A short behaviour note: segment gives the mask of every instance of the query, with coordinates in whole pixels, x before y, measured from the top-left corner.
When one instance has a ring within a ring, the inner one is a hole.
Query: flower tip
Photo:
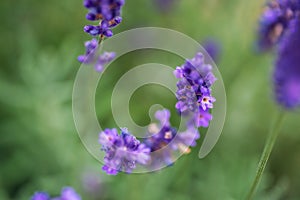
[[[85,57],[84,55],[79,55],[81,56],[78,56],[77,60],[81,63],[84,63]]]
[[[176,67],[176,68],[173,73],[176,78],[179,79],[183,78],[183,71],[180,67]]]
[[[87,14],[86,15],[86,19],[92,21],[96,20],[96,15],[93,13],[89,13]]]
[[[100,73],[103,72],[103,66],[99,64],[96,64],[95,67],[95,71]]]
[[[160,121],[160,122],[162,126],[169,125],[170,115],[170,111],[167,109],[162,109],[164,110],[159,110],[155,112],[155,118]]]
[[[118,24],[120,24],[122,21],[122,17],[119,16],[115,18],[115,22]]]
[[[114,176],[118,174],[118,171],[109,167],[106,165],[105,164],[102,168],[103,172],[104,171],[109,175],[114,175]]]
[[[103,35],[105,35],[107,37],[112,37],[113,36],[113,32],[109,29],[107,31],[106,29],[103,33]]]

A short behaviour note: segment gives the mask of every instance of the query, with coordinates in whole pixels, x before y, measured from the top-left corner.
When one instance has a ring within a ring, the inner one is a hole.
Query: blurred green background
[[[212,153],[201,161],[197,155],[201,144],[194,148],[191,154],[182,157],[173,166],[154,173],[126,175],[121,173],[116,177],[107,176],[101,170],[102,165],[92,158],[82,145],[76,132],[72,116],[72,89],[76,74],[80,66],[76,57],[84,52],[83,42],[91,38],[82,31],[84,25],[88,23],[85,19],[86,10],[82,5],[82,0],[55,0],[49,1],[27,0],[5,0],[0,2],[1,27],[0,48],[1,63],[0,76],[0,196],[0,200],[27,199],[36,191],[43,190],[53,195],[59,194],[61,188],[66,185],[73,186],[82,196],[83,200],[109,199],[151,200],[161,199],[165,200],[214,199],[243,199],[249,190],[264,143],[267,134],[278,110],[273,98],[271,80],[272,67],[275,56],[271,54],[259,54],[254,51],[254,44],[258,18],[265,2],[260,0],[246,1],[232,0],[228,1],[214,0],[174,0],[175,4],[170,10],[162,12],[152,0],[128,0],[123,9],[123,23],[114,30],[115,34],[134,27],[153,26],[170,28],[184,33],[201,42],[208,38],[215,38],[222,47],[221,59],[218,65],[223,77],[227,92],[228,108],[226,123],[221,137]],[[300,199],[300,134],[299,112],[287,114],[280,136],[276,144],[259,190],[256,199]],[[109,105],[113,86],[122,74],[138,64],[150,62],[158,62],[174,67],[183,61],[164,52],[154,51],[144,51],[140,57],[141,52],[135,52],[116,61],[98,87],[96,101],[99,120],[106,128],[115,126]],[[147,124],[149,118],[144,118],[148,112],[149,106],[155,103],[159,103],[174,111],[175,98],[163,88],[146,86],[139,89],[132,98],[130,107],[134,119],[141,124]],[[202,140],[206,130],[201,130]],[[137,103],[144,100],[146,106]]]

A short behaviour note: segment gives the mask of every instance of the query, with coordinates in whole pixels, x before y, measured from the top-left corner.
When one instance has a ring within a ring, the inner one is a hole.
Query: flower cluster
[[[102,169],[108,174],[115,175],[119,172],[122,171],[129,173],[136,168],[136,164],[139,164],[150,169],[161,167],[165,164],[170,165],[175,161],[172,158],[175,151],[179,151],[182,153],[189,153],[190,151],[189,146],[196,146],[196,141],[200,136],[198,131],[195,127],[191,126],[184,132],[179,133],[175,128],[170,126],[170,112],[167,110],[162,110],[155,113],[155,117],[159,120],[160,124],[150,124],[149,126],[147,135],[152,135],[141,142],[137,139],[125,129],[121,129],[121,133],[119,136],[117,129],[107,129],[99,134],[99,142],[102,146],[102,150],[106,153],[104,160],[105,164]]]
[[[99,21],[99,25],[86,25],[83,30],[93,36],[99,36],[99,41],[95,38],[89,41],[85,42],[86,51],[84,55],[78,56],[78,61],[85,64],[90,64],[94,63],[94,67],[97,72],[102,72],[105,65],[112,61],[117,55],[113,52],[105,52],[101,55],[97,56],[97,50],[101,41],[102,41],[104,37],[110,37],[114,34],[111,29],[121,23],[122,19],[120,15],[121,15],[121,9],[125,2],[124,0],[84,0],[84,5],[89,11],[87,15],[86,14],[86,19],[93,21]]]
[[[261,51],[269,50],[271,48],[280,41],[282,37],[290,25],[291,20],[295,18],[300,8],[300,0],[273,0],[267,4],[267,6],[260,20],[259,32],[258,47]]]
[[[189,123],[193,123],[197,127],[208,127],[210,119],[212,121],[212,116],[210,113],[210,109],[213,108],[213,103],[215,102],[215,98],[211,94],[211,87],[216,80],[215,76],[212,72],[212,66],[204,63],[204,58],[203,54],[199,52],[195,57],[191,59],[186,61],[182,66],[176,68],[174,72],[176,78],[180,79],[177,84],[177,88],[176,96],[178,100],[176,107],[178,111],[182,114],[192,114],[192,118]]]
[[[102,169],[108,174],[115,175],[120,171],[123,171],[129,173],[135,168],[136,168],[136,164],[146,165],[150,158],[149,153],[150,149],[143,144],[138,140],[124,128],[125,129],[121,129],[121,133],[119,136],[117,129],[107,129],[99,134],[99,142],[102,146],[102,150],[106,153],[104,160],[105,164]]]
[[[99,35],[103,36],[110,37],[114,34],[113,33],[111,29],[121,23],[122,19],[120,15],[121,15],[121,7],[124,5],[125,1],[123,0],[84,0],[84,5],[89,11],[87,15],[86,14],[86,19],[92,21],[97,21],[101,20],[99,24],[100,25],[93,26],[95,25],[88,25],[84,27],[84,31],[88,33],[93,36],[97,36]]]
[[[52,198],[51,198],[49,194],[45,192],[36,192],[31,198],[31,200],[81,200],[81,198],[72,187],[66,187],[62,189],[60,196]]]

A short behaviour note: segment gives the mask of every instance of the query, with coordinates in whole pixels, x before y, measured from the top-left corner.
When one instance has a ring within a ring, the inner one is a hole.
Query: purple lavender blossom
[[[31,200],[50,200],[50,196],[45,192],[36,192],[31,198]]]
[[[99,142],[102,146],[102,149],[106,154],[104,158],[105,165],[102,168],[107,174],[114,175],[118,174],[118,172],[123,171],[127,173],[131,173],[133,169],[135,169],[137,164],[146,165],[150,158],[149,154],[151,150],[143,144],[125,129],[121,129],[121,135],[119,135],[116,129],[107,129],[99,134]]]
[[[174,138],[174,142],[171,144],[173,150],[179,150],[184,153],[186,154],[190,152],[189,146],[193,146],[192,147],[196,146],[196,142],[200,137],[200,135],[197,129],[193,126],[189,126],[186,131],[178,133],[177,137]]]
[[[298,15],[291,23],[289,28],[286,34],[281,42],[279,46],[279,50],[275,68],[274,75],[274,82],[275,92],[276,98],[279,104],[288,109],[292,109],[300,106],[300,64],[299,60],[300,56],[300,15]]]
[[[84,27],[84,31],[92,36],[103,35],[107,37],[111,37],[113,34],[113,33],[110,29],[106,28],[103,28],[101,25],[97,26],[90,25],[87,25]]]
[[[151,150],[151,159],[150,168],[155,168],[164,166],[164,164],[171,165],[174,163],[173,156],[177,150],[186,154],[190,152],[189,146],[196,146],[196,141],[200,136],[199,131],[193,126],[195,125],[188,126],[186,131],[182,132],[178,132],[175,128],[171,126],[170,121],[170,114],[169,110],[164,109],[156,112],[155,117],[159,120],[159,124],[151,124],[148,129],[151,136],[147,138],[144,142],[146,146],[148,146]]]
[[[104,66],[110,62],[116,57],[116,53],[114,52],[105,52],[99,56],[96,62],[95,66],[95,70],[98,72],[102,72],[104,68]]]
[[[84,0],[84,6],[90,11],[86,16],[87,19],[93,21],[100,21],[98,25],[87,25],[84,27],[84,31],[92,36],[99,36],[99,40],[93,39],[85,43],[86,51],[84,55],[78,56],[78,61],[85,64],[90,64],[95,61],[95,70],[98,72],[102,72],[105,65],[110,62],[115,58],[115,53],[111,52],[105,52],[101,55],[97,57],[96,55],[96,51],[101,41],[105,37],[110,37],[114,34],[111,29],[121,23],[122,19],[121,14],[121,9],[125,2],[125,0]]]
[[[200,109],[198,113],[196,114],[194,114],[194,118],[190,119],[193,120],[188,123],[195,123],[196,125],[196,127],[203,127],[207,128],[208,127],[211,120],[212,120],[212,116],[207,109],[205,112],[204,110]]]
[[[186,61],[184,65],[176,68],[174,74],[179,80],[177,84],[177,91],[176,96],[178,100],[176,107],[179,112],[183,114],[191,114],[192,112],[195,126],[200,127],[202,126],[207,127],[207,121],[209,121],[213,118],[208,114],[209,110],[213,108],[213,103],[215,102],[215,98],[211,96],[211,87],[214,83],[217,80],[212,72],[212,66],[204,63],[204,59],[203,54],[199,52],[193,59]]]
[[[125,0],[84,0],[84,5],[89,11],[87,15],[86,14],[86,19],[92,21],[96,21],[101,20],[101,22],[98,26],[94,26],[90,25],[85,26],[84,31],[88,33],[93,36],[102,35],[107,36],[105,37],[110,37],[114,34],[111,30],[111,29],[120,23],[122,19],[120,15],[121,15],[121,9],[125,2]]]
[[[94,61],[95,56],[96,52],[96,50],[98,47],[98,41],[96,39],[92,39],[92,40],[85,42],[85,46],[86,50],[85,54],[83,55],[78,56],[78,61],[85,64],[89,64]]]
[[[155,112],[155,118],[160,121],[161,126],[170,126],[170,121],[169,121],[171,116],[170,111],[166,109],[162,110],[159,110]]]
[[[95,54],[97,54],[98,42],[96,39],[92,39],[91,41],[87,41],[85,44],[86,49],[86,53],[85,55],[81,55],[78,57],[78,61],[82,63],[87,64],[95,63],[94,66],[95,70],[98,72],[102,72],[104,69],[105,65],[106,65],[110,62],[116,57],[116,53],[114,52],[105,52],[102,54],[98,56]]]
[[[271,49],[273,46],[279,42],[286,31],[289,27],[291,20],[295,18],[296,14],[300,8],[300,2],[297,0],[273,0],[268,3],[266,9],[261,17],[260,22],[258,38],[258,46],[259,50],[263,51]]]

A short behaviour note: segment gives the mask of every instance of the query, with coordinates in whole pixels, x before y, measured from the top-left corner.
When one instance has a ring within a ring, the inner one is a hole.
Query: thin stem
[[[253,199],[253,197],[256,191],[260,181],[268,160],[272,151],[273,147],[275,143],[281,128],[284,117],[284,112],[280,112],[280,113],[277,117],[269,135],[265,144],[265,146],[259,163],[255,178],[250,191],[246,199],[249,200]]]
[[[99,36],[98,45],[100,45],[104,38],[104,35],[102,34]]]

